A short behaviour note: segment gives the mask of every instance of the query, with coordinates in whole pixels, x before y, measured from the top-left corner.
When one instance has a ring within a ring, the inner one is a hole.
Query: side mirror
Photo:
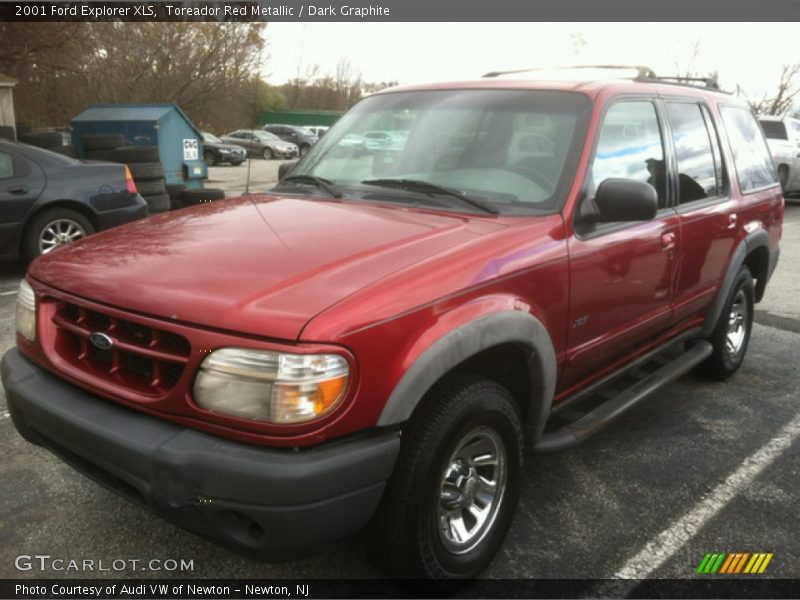
[[[280,164],[278,170],[278,177],[279,181],[285,177],[290,174],[299,161],[300,160],[294,160],[290,161],[287,161]]]
[[[656,189],[649,184],[637,180],[618,178],[610,178],[605,180],[598,186],[594,199],[596,210],[595,220],[600,222],[645,221],[653,219],[656,215],[658,208],[658,199]]]

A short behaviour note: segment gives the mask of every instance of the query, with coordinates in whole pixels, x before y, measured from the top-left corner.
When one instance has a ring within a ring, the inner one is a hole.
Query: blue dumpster
[[[106,104],[91,106],[72,120],[72,141],[80,157],[84,157],[82,137],[86,134],[121,134],[125,136],[129,144],[158,146],[167,184],[181,184],[194,189],[203,188],[203,181],[207,176],[207,168],[203,160],[202,135],[179,107],[173,104]]]

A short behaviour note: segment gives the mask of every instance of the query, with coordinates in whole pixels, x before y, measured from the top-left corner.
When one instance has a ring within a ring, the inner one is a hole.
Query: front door
[[[568,241],[570,260],[570,310],[567,360],[560,388],[565,389],[578,383],[591,373],[601,370],[665,329],[671,320],[673,284],[680,241],[679,217],[669,205],[667,193],[668,185],[662,124],[654,101],[647,99],[616,100],[609,108],[603,119],[585,192],[576,221],[576,231]],[[659,200],[659,209],[655,219],[643,222],[591,223],[591,204],[596,187],[606,178],[627,178],[649,183],[655,187]]]

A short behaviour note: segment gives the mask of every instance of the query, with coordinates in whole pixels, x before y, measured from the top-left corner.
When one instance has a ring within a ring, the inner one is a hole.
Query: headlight
[[[23,279],[20,284],[17,295],[15,314],[16,330],[18,332],[29,341],[34,341],[36,334],[36,300],[33,290],[26,280]]]
[[[208,410],[234,416],[277,424],[301,423],[319,418],[331,412],[344,398],[349,377],[349,367],[345,357],[334,354],[294,354],[234,348],[224,348],[211,353],[203,362],[194,384],[194,398],[199,405]]]

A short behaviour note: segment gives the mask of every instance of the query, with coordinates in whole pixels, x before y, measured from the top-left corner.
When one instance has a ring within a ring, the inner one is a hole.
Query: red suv
[[[713,89],[664,82],[645,72],[632,79],[549,83],[499,75],[466,82],[392,89],[368,97],[346,114],[269,194],[234,199],[149,218],[59,249],[33,262],[17,298],[17,347],[3,356],[2,376],[14,425],[25,438],[48,448],[82,472],[186,528],[230,546],[271,554],[307,549],[367,528],[371,554],[392,576],[469,577],[484,569],[502,543],[519,497],[524,450],[551,451],[577,444],[663,385],[695,367],[723,380],[742,364],[757,303],[777,263],[784,204],[779,181],[759,126],[743,101]],[[384,131],[393,143],[361,154],[337,151],[339,144],[370,131]]]

